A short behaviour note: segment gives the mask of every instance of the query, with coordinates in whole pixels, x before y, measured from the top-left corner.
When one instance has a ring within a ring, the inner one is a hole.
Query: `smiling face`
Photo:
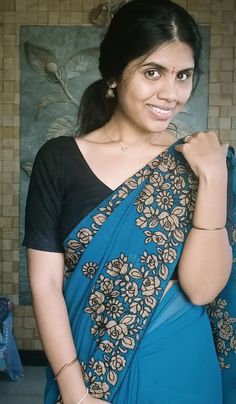
[[[178,113],[190,97],[193,85],[194,60],[192,50],[187,44],[178,41],[174,41],[163,45],[155,50],[145,58],[140,58],[130,62],[123,72],[121,79],[117,84],[118,105],[115,111],[115,115],[124,120],[129,126],[131,125],[136,131],[148,133],[156,133],[164,131],[177,113]]]

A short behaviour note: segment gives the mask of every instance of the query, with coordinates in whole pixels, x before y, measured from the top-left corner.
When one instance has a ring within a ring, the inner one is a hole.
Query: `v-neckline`
[[[142,171],[144,170],[156,160],[159,160],[176,145],[182,140],[180,139],[170,145],[165,149],[150,160],[143,166],[134,173],[127,178],[119,185],[115,188],[113,189],[108,186],[104,181],[99,178],[90,166],[82,152],[75,138],[72,138],[76,147],[80,154],[84,163],[90,172],[99,182],[113,193],[114,192],[121,187],[133,177],[137,175]]]

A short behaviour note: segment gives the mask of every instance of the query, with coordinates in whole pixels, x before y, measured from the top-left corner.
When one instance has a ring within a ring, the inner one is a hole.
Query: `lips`
[[[172,117],[174,110],[174,108],[161,108],[151,104],[149,104],[147,105],[153,116],[157,118],[157,119],[166,120]]]

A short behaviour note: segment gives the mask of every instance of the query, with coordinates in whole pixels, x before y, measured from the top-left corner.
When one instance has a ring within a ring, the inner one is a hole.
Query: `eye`
[[[189,78],[192,77],[192,73],[190,72],[182,72],[180,73],[176,75],[178,76],[176,76],[179,81],[185,81]]]
[[[156,69],[150,69],[144,73],[144,74],[147,79],[159,79],[161,75],[160,76],[160,72]]]

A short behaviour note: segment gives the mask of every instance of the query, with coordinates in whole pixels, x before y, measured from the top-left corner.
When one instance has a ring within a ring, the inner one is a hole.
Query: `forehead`
[[[130,62],[127,68],[135,69],[135,70],[149,63],[155,63],[164,67],[168,69],[173,69],[174,66],[177,71],[189,68],[194,68],[194,59],[193,52],[190,46],[184,43],[179,41],[169,42],[162,45],[146,55],[143,56]]]

